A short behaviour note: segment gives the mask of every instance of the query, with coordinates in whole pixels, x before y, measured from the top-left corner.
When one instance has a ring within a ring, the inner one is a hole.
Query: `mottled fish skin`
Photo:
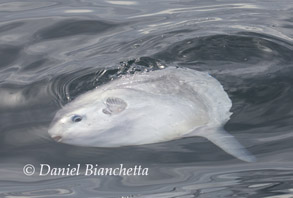
[[[224,124],[229,120],[231,113],[230,111],[232,103],[222,86],[216,79],[206,73],[185,68],[169,67],[164,69],[124,76],[98,88],[81,95],[58,111],[49,129],[49,134],[60,142],[70,144],[82,146],[103,147],[115,147],[148,144],[168,141],[184,137],[195,136],[199,136],[206,137],[225,151],[241,160],[248,161],[254,161],[254,157],[250,155],[240,143],[231,135],[223,131]],[[224,141],[216,141],[217,137]]]

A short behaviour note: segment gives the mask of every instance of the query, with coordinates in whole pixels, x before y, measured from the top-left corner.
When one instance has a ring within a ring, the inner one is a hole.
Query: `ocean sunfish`
[[[168,141],[185,137],[198,136],[205,137],[225,151],[239,159],[249,162],[254,161],[255,158],[231,135],[223,129],[224,124],[229,120],[231,114],[230,109],[232,105],[231,101],[221,85],[217,80],[206,73],[185,68],[167,67],[165,69],[126,75],[79,96],[56,113],[48,131],[51,137],[55,140],[63,143],[81,146],[102,147],[116,147],[148,144]]]

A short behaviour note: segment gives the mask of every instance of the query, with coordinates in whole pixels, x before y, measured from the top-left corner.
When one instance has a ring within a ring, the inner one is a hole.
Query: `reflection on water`
[[[248,167],[242,166],[234,167],[234,173],[228,170],[233,165],[227,165],[216,167],[188,166],[177,166],[162,165],[159,167],[152,167],[152,176],[144,177],[129,177],[121,179],[116,177],[89,176],[63,177],[40,180],[16,182],[5,182],[11,185],[2,186],[2,197],[22,197],[26,196],[33,197],[38,197],[44,195],[47,197],[53,196],[70,196],[79,197],[84,195],[102,197],[120,197],[124,196],[137,197],[200,197],[259,197],[260,195],[264,197],[292,197],[292,170],[288,169],[271,169],[262,164],[266,168],[262,169],[255,169],[253,165]],[[19,189],[14,193],[16,187]]]
[[[19,2],[13,1],[0,3],[0,163],[0,197],[128,197],[250,197],[284,198],[293,196],[292,177],[292,157],[293,90],[292,3],[288,0],[279,2],[265,1],[232,2],[228,0],[222,1],[104,1],[65,1],[52,0],[44,2],[34,1]],[[139,71],[163,68],[170,65],[185,67],[202,71],[207,71],[221,82],[233,102],[233,115],[224,128],[231,133],[257,157],[257,163],[245,163],[231,157],[203,138],[186,138],[169,142],[134,147],[112,148],[98,148],[80,147],[55,143],[47,134],[47,129],[56,111],[79,95],[125,74]],[[90,163],[108,167],[114,167],[122,163],[127,166],[140,164],[150,169],[150,176],[43,176],[25,176],[22,171],[25,164],[34,164],[37,168],[40,163],[46,163],[60,168],[69,165]]]

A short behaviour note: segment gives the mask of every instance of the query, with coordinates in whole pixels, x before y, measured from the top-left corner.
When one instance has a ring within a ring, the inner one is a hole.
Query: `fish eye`
[[[79,115],[76,115],[72,116],[72,121],[75,122],[80,122],[82,119],[83,118]]]

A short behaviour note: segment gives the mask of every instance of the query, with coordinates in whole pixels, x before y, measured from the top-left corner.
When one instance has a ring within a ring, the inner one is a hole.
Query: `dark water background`
[[[104,1],[83,0],[53,1],[7,1],[0,3],[0,192],[0,197],[100,197],[104,198],[128,196],[133,197],[168,198],[175,197],[182,198],[197,197],[206,198],[217,197],[286,198],[293,197],[293,101],[293,2],[289,0],[274,1],[270,0],[258,1],[254,0],[242,1],[217,0],[200,1],[196,0]],[[47,129],[56,111],[75,97],[126,72],[136,69],[154,69],[169,65],[179,66],[208,72],[222,83],[233,103],[232,116],[225,128],[257,157],[257,163],[245,163],[230,156],[205,139],[197,137],[144,146],[107,149],[79,147],[55,143],[48,136]],[[55,177],[25,176],[22,171],[24,164],[32,164],[37,166],[41,163],[47,163],[52,166],[65,167],[69,164],[91,163],[106,167],[115,167],[122,163],[130,167],[137,164],[150,168],[150,176],[95,176]]]

